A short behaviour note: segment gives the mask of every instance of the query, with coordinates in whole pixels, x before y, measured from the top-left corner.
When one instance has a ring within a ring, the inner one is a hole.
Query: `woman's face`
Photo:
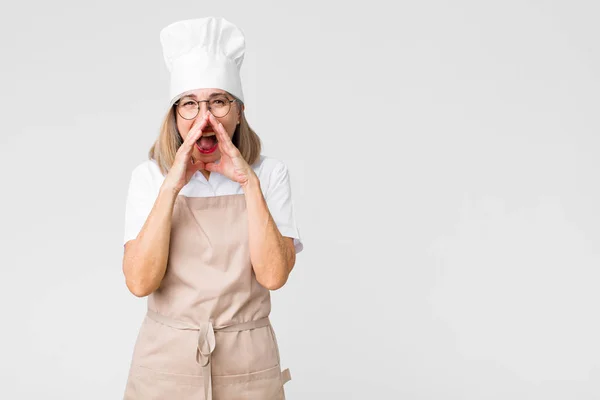
[[[215,134],[215,129],[209,123],[204,130],[201,137],[194,146],[192,156],[195,161],[200,160],[206,163],[217,161],[221,156],[218,146],[210,153],[200,151],[202,147],[210,147],[213,141],[206,139]],[[179,99],[179,107],[186,103],[191,99],[196,101],[209,100],[224,96],[231,101],[235,98],[223,90],[214,88],[203,88],[189,91]],[[208,102],[200,102],[198,115],[193,119],[185,119],[179,114],[185,112],[181,109],[176,112],[176,117],[177,127],[183,139],[185,139],[189,133],[192,126],[197,119],[199,124],[208,111]],[[229,112],[224,116],[215,116],[217,121],[221,123],[231,139],[240,120],[240,110],[238,102],[231,102]],[[219,115],[215,108],[212,113]],[[188,107],[194,106],[192,105],[188,103]],[[218,102],[215,106],[222,103]],[[202,139],[203,135],[207,138]]]

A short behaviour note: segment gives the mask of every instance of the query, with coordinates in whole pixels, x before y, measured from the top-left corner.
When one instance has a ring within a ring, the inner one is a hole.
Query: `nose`
[[[200,103],[200,104],[197,117],[196,118],[201,120],[205,117],[208,112],[210,112],[207,105],[204,103]]]

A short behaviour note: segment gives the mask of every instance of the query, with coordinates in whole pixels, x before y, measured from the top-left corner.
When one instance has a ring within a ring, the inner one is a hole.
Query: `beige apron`
[[[133,353],[124,399],[129,400],[177,399],[182,400],[233,400],[238,399],[285,400],[283,384],[291,379],[288,368],[282,372],[277,341],[268,317],[271,309],[270,292],[257,282],[250,260],[248,236],[248,220],[244,194],[209,197],[187,197],[180,194],[176,199],[173,212],[168,263],[166,273],[159,288],[148,297],[148,312],[142,323]]]

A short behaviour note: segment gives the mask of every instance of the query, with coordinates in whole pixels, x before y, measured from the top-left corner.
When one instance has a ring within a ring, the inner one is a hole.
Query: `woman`
[[[277,340],[268,318],[270,311],[270,291],[284,286],[295,263],[295,254],[303,249],[293,213],[289,176],[282,161],[261,155],[260,139],[246,122],[239,71],[244,55],[244,38],[240,30],[225,19],[211,17],[177,22],[160,31],[164,55],[171,77],[171,105],[148,159],[133,169],[127,198],[123,270],[129,290],[136,296],[148,296],[148,310],[137,338],[125,391],[124,399],[285,399],[283,384],[291,378],[288,370],[281,370]]]

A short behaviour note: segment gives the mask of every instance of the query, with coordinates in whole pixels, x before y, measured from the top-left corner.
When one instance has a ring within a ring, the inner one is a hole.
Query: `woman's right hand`
[[[163,187],[167,187],[178,192],[188,183],[193,175],[199,170],[205,167],[204,162],[198,160],[194,162],[192,155],[195,144],[202,134],[202,130],[207,126],[209,120],[207,112],[204,118],[196,120],[190,129],[183,143],[179,148],[176,154],[175,159],[163,183]]]

